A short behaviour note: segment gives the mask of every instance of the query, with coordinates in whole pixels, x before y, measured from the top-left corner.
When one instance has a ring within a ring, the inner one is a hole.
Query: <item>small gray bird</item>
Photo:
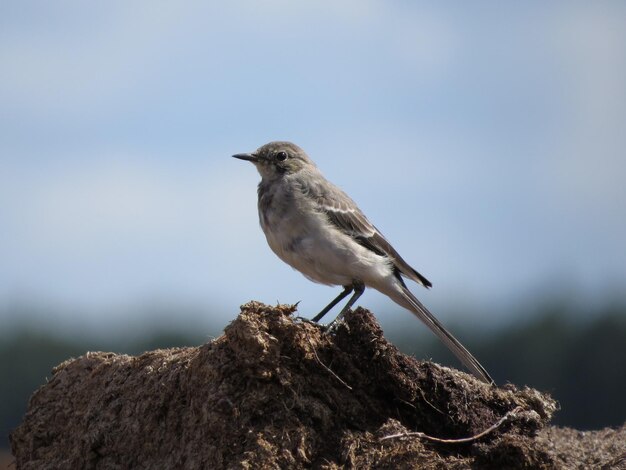
[[[376,289],[413,313],[432,330],[476,377],[488,383],[494,383],[488,373],[474,357],[421,303],[407,288],[403,276],[429,288],[432,284],[404,260],[375,226],[371,224],[352,199],[325,178],[301,148],[291,142],[270,142],[252,153],[237,154],[232,157],[253,162],[262,178],[258,188],[258,207],[260,224],[270,247],[278,257],[311,280],[322,284],[343,286],[344,290],[312,320],[317,322],[348,294],[354,293],[340,313],[338,319],[352,307],[367,286]]]

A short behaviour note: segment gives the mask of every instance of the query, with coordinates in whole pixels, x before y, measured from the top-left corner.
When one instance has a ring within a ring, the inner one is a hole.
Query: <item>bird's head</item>
[[[291,174],[296,173],[307,167],[315,166],[302,149],[293,143],[279,141],[267,143],[252,153],[245,153],[233,155],[236,158],[254,163],[261,176],[265,180],[270,180],[282,177]]]

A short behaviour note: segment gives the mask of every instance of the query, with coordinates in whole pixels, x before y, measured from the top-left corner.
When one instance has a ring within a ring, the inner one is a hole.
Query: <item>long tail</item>
[[[390,298],[400,305],[412,312],[436,334],[456,357],[463,363],[466,368],[472,372],[476,377],[485,382],[491,384],[495,383],[483,366],[478,361],[437,319],[406,287],[398,283],[392,291],[385,292]]]

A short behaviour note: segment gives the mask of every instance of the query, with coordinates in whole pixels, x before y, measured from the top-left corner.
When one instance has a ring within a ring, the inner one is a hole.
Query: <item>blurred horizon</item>
[[[250,301],[259,301],[269,305],[282,304],[294,304],[298,302],[273,302],[266,299],[246,299],[232,306],[202,304],[180,301],[170,298],[156,298],[127,304],[93,307],[57,304],[47,301],[34,302],[24,299],[14,301],[0,307],[0,317],[3,327],[0,331],[0,338],[10,336],[18,332],[46,333],[60,338],[78,335],[85,340],[99,342],[113,335],[123,339],[132,340],[145,336],[170,331],[175,334],[194,335],[206,330],[207,340],[217,332],[221,332],[238,315],[240,306]],[[573,325],[583,325],[598,320],[597,316],[608,310],[626,308],[626,295],[616,294],[595,302],[578,299],[563,292],[559,294],[538,296],[537,298],[486,307],[477,304],[449,302],[444,311],[433,311],[437,317],[444,319],[444,323],[455,325],[471,335],[488,336],[494,331],[520,327],[537,320],[547,312],[556,308],[564,314],[564,320]],[[384,330],[420,333],[421,329],[429,333],[425,326],[410,313],[380,294],[373,303],[358,300],[357,305],[374,312]],[[298,305],[298,316],[313,317],[332,297],[320,297],[313,306]],[[328,294],[336,295],[334,290],[328,288]],[[337,314],[338,307],[328,315]]]

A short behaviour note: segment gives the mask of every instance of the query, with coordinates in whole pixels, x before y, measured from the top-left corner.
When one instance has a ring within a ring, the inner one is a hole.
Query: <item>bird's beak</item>
[[[243,153],[239,154],[236,154],[231,157],[235,158],[248,161],[255,163],[259,161],[259,160],[258,156],[252,153]]]

